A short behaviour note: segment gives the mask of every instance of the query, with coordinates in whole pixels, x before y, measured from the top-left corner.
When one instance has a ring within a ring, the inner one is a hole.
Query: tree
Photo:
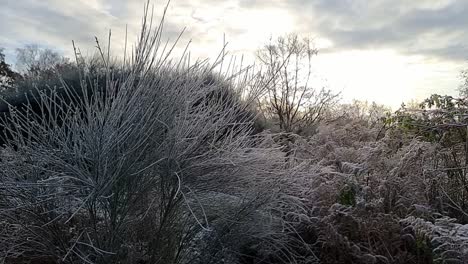
[[[460,74],[460,78],[462,79],[462,83],[459,87],[458,90],[461,97],[468,97],[468,70],[462,70]]]
[[[2,90],[6,87],[9,87],[12,83],[18,76],[18,74],[11,69],[10,65],[5,62],[5,56],[3,52],[4,48],[0,48],[0,90]]]
[[[376,125],[382,122],[386,115],[392,111],[388,106],[378,104],[375,102],[362,101],[354,99],[351,103],[345,104],[338,104],[335,108],[330,110],[329,117],[327,117],[327,120],[336,120],[342,118],[359,120],[367,123],[370,127],[374,127]]]
[[[323,119],[326,109],[337,101],[338,95],[325,88],[317,89],[311,86],[310,82],[312,73],[311,64],[312,57],[317,54],[318,50],[311,46],[311,42],[308,38],[301,39],[296,35],[289,35],[285,37],[280,37],[274,42],[266,45],[257,52],[257,57],[265,68],[264,73],[269,81],[266,87],[266,93],[264,99],[266,106],[265,112],[271,118],[277,118],[280,129],[286,132],[300,132],[305,128],[315,124]]]
[[[62,56],[57,52],[47,48],[41,48],[34,44],[32,45],[27,45],[22,48],[16,48],[17,58],[17,67],[28,77],[36,77],[40,75],[47,74],[51,73],[54,69],[62,65],[69,64],[69,59]]]

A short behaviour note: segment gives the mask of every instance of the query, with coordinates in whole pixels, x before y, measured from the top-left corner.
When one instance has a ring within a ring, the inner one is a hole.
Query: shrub
[[[83,68],[77,73],[82,76],[78,85],[61,78],[61,85],[49,90],[37,89],[32,100],[28,96],[20,111],[11,107],[2,124],[10,137],[0,152],[0,233],[0,257],[8,263],[23,260],[40,260],[55,263],[208,263],[239,263],[244,258],[253,259],[270,258],[272,262],[296,262],[300,256],[295,253],[302,241],[292,236],[294,229],[286,226],[277,206],[282,200],[276,187],[281,176],[288,172],[284,169],[284,155],[275,148],[264,146],[262,137],[251,136],[253,118],[246,100],[241,100],[243,83],[221,78],[207,82],[212,76],[215,67],[197,61],[194,65],[163,59],[170,54],[157,54],[161,30],[150,31],[151,26],[145,18],[140,39],[135,50],[134,59],[125,71],[114,75],[111,68],[106,66],[105,81],[98,81]],[[269,250],[268,246],[275,246],[275,251]]]

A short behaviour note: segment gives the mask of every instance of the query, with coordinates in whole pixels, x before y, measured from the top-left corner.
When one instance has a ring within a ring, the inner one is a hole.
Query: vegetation
[[[14,74],[1,56],[2,75],[11,78],[11,84],[1,93],[0,124],[0,263],[141,263],[153,264],[218,263],[237,264],[260,263],[467,263],[468,250],[468,98],[433,95],[415,108],[403,107],[393,114],[384,106],[357,101],[340,105],[336,95],[326,90],[316,90],[303,81],[310,77],[310,58],[317,53],[307,40],[291,35],[261,49],[259,57],[265,68],[258,73],[248,66],[230,74],[220,72],[223,57],[211,64],[200,61],[190,62],[188,55],[177,60],[171,59],[170,48],[161,48],[161,26],[152,26],[146,5],[141,34],[130,60],[111,60],[109,52],[98,47],[99,60],[84,58],[77,52],[74,63],[53,52],[31,47],[18,50],[25,66],[20,75]]]
[[[0,91],[2,91],[8,88],[12,85],[13,81],[19,77],[17,73],[16,73],[11,69],[10,65],[6,63],[5,58],[5,56],[1,47],[0,50]]]

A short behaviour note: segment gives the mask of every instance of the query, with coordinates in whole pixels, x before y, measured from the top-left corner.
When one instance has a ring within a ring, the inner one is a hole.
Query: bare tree
[[[384,105],[378,104],[374,102],[363,101],[354,99],[351,103],[338,104],[327,113],[326,121],[332,121],[345,118],[346,119],[353,119],[358,121],[362,121],[372,127],[382,122],[382,118],[386,117],[386,114],[391,112],[391,108]]]
[[[318,53],[318,50],[311,46],[311,41],[307,38],[302,39],[297,35],[292,34],[285,37],[279,37],[277,40],[266,45],[257,52],[257,57],[265,68],[264,73],[267,75],[269,82],[266,88],[267,91],[264,98],[264,102],[266,114],[271,118],[277,118],[281,130],[288,132],[299,132],[307,127],[317,123],[324,117],[324,113],[326,109],[337,101],[338,95],[329,90],[324,88],[318,89],[312,87],[310,83],[312,74],[311,63],[312,57]]]
[[[41,48],[34,44],[30,44],[32,45],[27,45],[22,48],[16,48],[17,58],[17,68],[21,70],[25,75],[33,76],[37,76],[42,72],[46,72],[51,70],[60,65],[65,64],[69,62],[68,58],[62,56],[57,52],[53,50],[46,48]]]

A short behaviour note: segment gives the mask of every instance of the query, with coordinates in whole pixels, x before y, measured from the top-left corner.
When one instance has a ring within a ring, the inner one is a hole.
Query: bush
[[[229,81],[223,77],[213,79],[213,66],[198,62],[190,66],[163,59],[166,54],[154,54],[160,30],[149,32],[150,25],[144,20],[141,37],[130,66],[118,74],[106,66],[105,81],[100,81],[84,68],[79,68],[80,82],[69,82],[62,77],[59,86],[47,90],[36,89],[32,101],[27,94],[20,110],[11,107],[2,123],[9,137],[0,153],[0,233],[0,258],[9,263],[25,260],[58,263],[218,263],[239,263],[248,259],[270,258],[272,262],[296,261],[300,257],[295,252],[302,240],[292,237],[293,228],[284,226],[284,221],[275,206],[281,201],[277,186],[279,179],[287,172],[284,168],[284,155],[276,149],[264,145],[262,137],[251,136],[254,117],[242,97],[242,82]],[[275,247],[275,252],[263,247],[264,242]]]

